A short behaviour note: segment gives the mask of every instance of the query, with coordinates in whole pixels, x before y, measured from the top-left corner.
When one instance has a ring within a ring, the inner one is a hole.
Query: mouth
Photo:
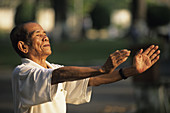
[[[50,47],[50,44],[46,44],[42,47]]]

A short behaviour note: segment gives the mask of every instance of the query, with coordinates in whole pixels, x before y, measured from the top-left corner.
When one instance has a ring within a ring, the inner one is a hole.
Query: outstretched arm
[[[158,46],[156,46],[152,45],[143,52],[143,49],[142,49],[134,56],[133,65],[131,67],[125,68],[123,70],[123,74],[127,77],[133,76],[138,74],[141,73],[142,73],[148,69],[158,61],[159,59],[160,50],[158,50]],[[116,70],[111,73],[104,74],[100,76],[92,77],[91,77],[89,82],[89,86],[97,86],[99,85],[111,83],[121,80],[123,78],[120,75],[119,70]]]
[[[52,84],[55,84],[67,81],[71,81],[78,80],[86,78],[91,77],[102,75],[108,73],[112,73],[115,69],[118,66],[125,61],[126,61],[127,57],[130,55],[130,51],[129,51],[125,49],[123,50],[118,51],[120,50],[118,50],[111,54],[110,55],[107,60],[103,66],[89,67],[83,67],[71,66],[67,66],[54,70],[52,74]]]

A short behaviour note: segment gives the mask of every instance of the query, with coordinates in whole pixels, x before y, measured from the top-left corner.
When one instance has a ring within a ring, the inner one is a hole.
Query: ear
[[[19,41],[17,47],[18,45],[18,49],[24,53],[27,54],[28,52],[28,45],[26,45],[23,41]]]

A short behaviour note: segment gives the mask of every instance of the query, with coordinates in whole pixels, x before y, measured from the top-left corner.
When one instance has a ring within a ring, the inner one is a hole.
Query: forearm
[[[89,82],[89,86],[96,86],[100,85],[105,84],[113,83],[117,81],[122,80],[122,78],[119,73],[119,69],[112,72],[113,73],[104,74],[99,76],[93,77],[91,77]],[[123,72],[126,77],[128,77],[133,76],[138,74],[138,73],[134,67],[129,67],[127,68],[123,68]]]
[[[52,72],[52,84],[55,84],[67,81],[71,81],[78,80],[90,77],[92,77],[104,74],[105,72],[102,71],[100,67],[101,66],[95,67],[81,67],[71,66],[67,66],[65,67],[64,67],[57,69]]]
[[[125,49],[120,51],[118,50],[112,54],[110,54],[107,60],[104,64],[104,65],[100,67],[100,66],[93,68],[95,67],[81,67],[69,66],[60,68],[53,71],[52,76],[52,84],[54,84],[67,81],[72,81],[86,78],[91,77],[102,75],[108,73],[112,73],[115,69],[118,66],[122,63],[125,62],[130,54],[130,51],[129,51]],[[101,78],[103,78],[102,76]],[[97,77],[96,79],[98,79]]]

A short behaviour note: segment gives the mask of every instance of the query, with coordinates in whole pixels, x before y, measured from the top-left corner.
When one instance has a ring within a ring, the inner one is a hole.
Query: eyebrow
[[[29,37],[33,35],[35,33],[40,33],[40,31],[39,30],[35,30],[29,33]],[[46,33],[46,31],[43,31],[43,33]]]

